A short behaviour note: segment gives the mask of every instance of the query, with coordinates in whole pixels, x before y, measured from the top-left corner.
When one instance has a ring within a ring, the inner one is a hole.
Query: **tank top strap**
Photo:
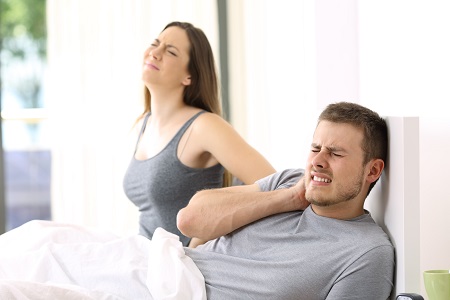
[[[191,117],[180,129],[176,135],[177,138],[182,136],[187,129],[194,121],[198,116],[206,112],[207,111],[201,110],[203,111],[200,111]]]
[[[206,112],[207,111],[201,110],[203,111],[200,111],[190,118],[180,129],[176,135],[175,138],[179,138],[187,129],[198,116]],[[135,147],[135,153],[137,150],[138,145],[143,133],[144,133],[149,116],[150,118],[151,112],[149,112],[144,118],[144,119],[138,138]]]
[[[198,116],[206,112],[206,111],[202,110],[197,113],[190,118],[185,123],[178,131],[169,143],[168,142],[167,149],[168,153],[173,153],[174,157],[179,161],[178,155],[177,154],[178,150],[178,146],[184,134],[192,123],[198,118]],[[180,150],[183,152],[184,148],[183,146],[183,150]]]
[[[150,118],[151,112],[148,112],[146,116],[144,118],[143,122],[138,138],[135,146],[135,150],[134,152],[138,151],[137,150],[138,145],[142,135],[144,133],[149,116]]]

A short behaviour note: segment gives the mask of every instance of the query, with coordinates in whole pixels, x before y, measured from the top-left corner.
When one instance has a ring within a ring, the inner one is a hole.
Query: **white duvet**
[[[206,294],[203,276],[190,258],[186,256],[177,236],[160,228],[155,231],[152,241],[140,235],[125,237],[119,237],[108,232],[79,226],[48,221],[31,221],[0,236],[0,299],[34,300],[43,299],[57,299],[72,300],[93,299],[98,300],[137,299],[197,299],[206,300]]]

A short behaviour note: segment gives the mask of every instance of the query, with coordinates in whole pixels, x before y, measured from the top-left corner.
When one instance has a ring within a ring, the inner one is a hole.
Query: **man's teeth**
[[[332,181],[328,179],[315,176],[313,178],[314,181],[318,181],[322,182],[329,183]]]

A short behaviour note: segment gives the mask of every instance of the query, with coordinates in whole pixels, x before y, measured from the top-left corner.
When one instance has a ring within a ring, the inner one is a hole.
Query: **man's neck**
[[[354,207],[347,205],[340,205],[322,206],[318,206],[311,203],[311,208],[314,212],[316,214],[320,216],[337,219],[342,220],[347,220],[355,218],[365,214],[364,207]]]

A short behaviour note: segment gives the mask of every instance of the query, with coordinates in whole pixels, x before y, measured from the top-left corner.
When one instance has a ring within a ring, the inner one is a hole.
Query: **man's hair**
[[[348,102],[336,102],[338,103],[329,104],[321,114],[318,119],[318,123],[321,121],[328,121],[336,123],[343,123],[352,125],[363,130],[364,134],[361,147],[364,152],[364,158],[363,163],[364,165],[372,159],[382,159],[387,165],[388,141],[388,133],[386,121],[378,115],[379,114],[359,104]],[[375,180],[369,188],[369,192],[372,189],[376,182]]]

